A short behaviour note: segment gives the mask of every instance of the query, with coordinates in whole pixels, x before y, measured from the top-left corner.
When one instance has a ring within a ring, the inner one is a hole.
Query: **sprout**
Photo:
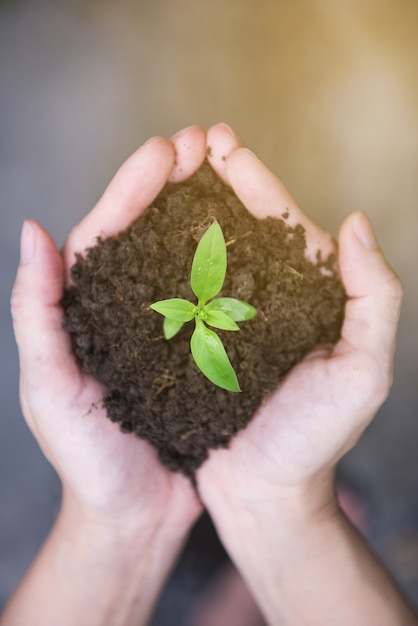
[[[220,293],[225,279],[227,264],[227,255],[226,246],[222,230],[218,222],[214,222],[203,235],[197,247],[193,260],[190,280],[192,290],[197,299],[197,304],[181,298],[174,298],[156,302],[149,307],[164,316],[163,329],[165,338],[169,340],[177,334],[186,322],[195,320],[195,329],[191,338],[191,353],[198,368],[212,383],[224,389],[235,392],[241,391],[236,375],[220,338],[209,326],[222,330],[239,331],[237,322],[248,321],[256,315],[256,309],[248,303],[229,297],[215,297]]]

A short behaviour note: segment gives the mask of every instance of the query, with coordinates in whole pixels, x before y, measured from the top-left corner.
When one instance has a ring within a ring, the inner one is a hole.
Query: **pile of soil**
[[[77,257],[71,272],[72,285],[64,294],[65,329],[70,333],[75,354],[85,371],[93,375],[106,389],[103,401],[109,419],[120,424],[121,431],[143,437],[157,448],[162,462],[173,471],[181,471],[191,477],[205,459],[209,448],[225,447],[233,436],[248,424],[257,408],[277,386],[282,377],[316,345],[335,343],[340,337],[346,295],[335,270],[335,258],[320,259],[314,264],[305,257],[305,231],[301,225],[291,228],[284,219],[267,218],[259,221],[251,215],[236,196],[205,163],[191,178],[181,184],[168,184],[141,217],[117,236],[98,240],[96,245]],[[166,342],[162,333],[163,318],[148,307],[159,299],[180,297],[195,301],[189,282],[192,260],[198,241],[215,219],[220,223],[227,243],[228,267],[222,295],[245,300],[257,308],[257,317],[241,324],[240,332],[218,331],[238,377],[242,393],[233,393],[217,388],[200,373],[191,357],[189,342],[195,323],[187,323],[176,337]]]

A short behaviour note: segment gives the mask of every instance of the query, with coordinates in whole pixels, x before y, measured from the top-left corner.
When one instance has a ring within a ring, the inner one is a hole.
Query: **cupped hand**
[[[170,140],[156,136],[136,151],[119,170],[96,206],[71,232],[60,254],[50,236],[36,222],[27,221],[22,231],[21,260],[12,296],[12,311],[21,367],[21,405],[26,420],[46,456],[55,468],[63,482],[64,494],[79,506],[86,515],[111,523],[135,521],[144,510],[154,524],[157,516],[170,514],[171,525],[190,525],[200,512],[200,505],[188,480],[181,475],[171,473],[160,464],[155,450],[146,442],[132,435],[122,434],[116,425],[106,418],[101,401],[103,389],[95,380],[81,371],[72,352],[69,336],[62,329],[63,312],[60,303],[75,254],[94,244],[96,236],[112,236],[125,228],[144,211],[168,180],[175,182],[188,178],[200,165],[205,157],[206,144],[204,131],[196,126],[180,131]]]
[[[332,490],[333,471],[337,462],[356,442],[386,397],[391,385],[395,337],[402,294],[400,281],[385,260],[366,216],[358,211],[345,220],[339,234],[338,250],[332,236],[312,222],[299,208],[283,186],[252,152],[242,147],[239,139],[226,125],[216,125],[208,131],[207,139],[212,166],[255,216],[261,218],[270,215],[279,217],[288,209],[290,225],[301,223],[306,229],[308,257],[315,261],[317,249],[322,251],[324,257],[331,252],[337,253],[340,274],[348,296],[341,339],[335,346],[322,346],[309,355],[289,373],[263,407],[258,410],[250,425],[233,439],[228,450],[213,450],[198,475],[199,494],[212,512],[234,498],[251,505],[263,507],[279,499],[290,500],[294,495],[315,493],[314,485],[324,483]]]

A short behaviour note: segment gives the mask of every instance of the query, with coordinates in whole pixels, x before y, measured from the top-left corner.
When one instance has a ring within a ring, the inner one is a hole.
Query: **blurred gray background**
[[[0,467],[0,610],[42,543],[54,519],[59,501],[59,482],[24,424],[18,401],[18,364],[9,311],[9,298],[17,264],[20,225],[25,217],[36,218],[62,244],[71,226],[93,206],[115,171],[136,147],[153,134],[172,135],[177,129],[196,123],[206,128],[219,120],[232,124],[247,143],[282,179],[302,206],[317,221],[335,234],[344,217],[355,208],[368,211],[382,246],[405,285],[405,299],[399,334],[394,387],[390,397],[354,451],[341,464],[342,475],[366,496],[371,516],[369,539],[414,602],[418,604],[418,408],[417,363],[418,171],[418,3],[413,0],[215,0],[209,3],[196,0],[14,0],[0,0],[0,380],[1,392]],[[178,584],[176,612],[157,623],[181,625],[187,606]]]

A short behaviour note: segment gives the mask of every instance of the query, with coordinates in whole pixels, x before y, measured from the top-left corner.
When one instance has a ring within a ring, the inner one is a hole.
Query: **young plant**
[[[197,366],[210,381],[221,388],[235,392],[240,391],[238,380],[219,336],[206,325],[219,329],[234,331],[240,330],[237,323],[253,318],[257,312],[255,308],[246,302],[228,297],[215,297],[220,293],[225,279],[227,264],[227,256],[226,245],[220,225],[215,221],[203,235],[197,247],[193,260],[190,280],[192,290],[197,299],[197,304],[181,298],[174,298],[156,302],[149,307],[164,316],[163,329],[165,338],[170,339],[175,336],[186,322],[195,320],[195,329],[191,338],[191,352]]]

